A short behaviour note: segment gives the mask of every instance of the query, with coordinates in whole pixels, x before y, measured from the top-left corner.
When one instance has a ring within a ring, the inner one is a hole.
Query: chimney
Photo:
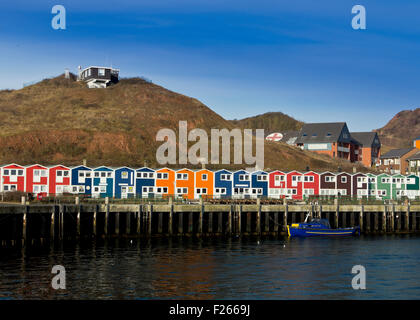
[[[146,167],[148,167],[148,163],[146,159],[145,158],[143,166]]]
[[[83,166],[87,166],[87,160],[85,159],[83,159]]]
[[[202,162],[202,169],[206,169],[206,165],[205,162]]]
[[[357,171],[356,167],[353,167],[353,173],[356,173]]]

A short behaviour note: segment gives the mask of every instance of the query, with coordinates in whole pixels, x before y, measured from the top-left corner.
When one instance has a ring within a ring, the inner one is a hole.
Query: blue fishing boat
[[[332,229],[328,220],[326,219],[313,218],[307,223],[308,218],[307,216],[304,223],[297,223],[287,226],[288,233],[289,237],[303,237],[326,236],[347,236],[360,235],[360,227],[342,228]]]

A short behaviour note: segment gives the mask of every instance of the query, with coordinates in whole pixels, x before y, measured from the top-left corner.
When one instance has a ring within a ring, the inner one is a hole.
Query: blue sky
[[[0,88],[21,88],[23,83],[59,75],[66,67],[76,73],[78,65],[112,65],[121,69],[121,77],[144,76],[167,88],[196,98],[227,119],[241,118],[272,111],[280,111],[306,122],[346,121],[351,131],[368,131],[384,126],[399,110],[419,108],[420,88],[420,2],[412,0],[393,1],[383,0],[347,1],[311,1],[307,0],[285,1],[155,0],[84,1],[74,0],[58,1],[24,1],[0,2]],[[54,30],[51,26],[51,8],[58,3],[65,6],[67,13],[67,30]],[[357,4],[365,5],[367,13],[367,30],[353,30],[351,8]]]

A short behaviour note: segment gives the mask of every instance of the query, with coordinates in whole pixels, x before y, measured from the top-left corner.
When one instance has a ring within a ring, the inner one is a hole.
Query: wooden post
[[[408,231],[410,230],[409,225],[409,218],[410,210],[410,206],[411,205],[407,204],[407,207],[405,219],[405,230]]]
[[[377,232],[379,228],[378,225],[378,219],[379,213],[377,212],[372,213],[374,214],[374,231]]]
[[[251,231],[251,212],[247,212],[247,217],[246,228],[248,235]]]
[[[413,212],[412,215],[412,230],[415,231],[416,231],[417,227],[416,224],[416,220],[417,212]]]
[[[60,220],[59,231],[60,239],[64,239],[64,209],[65,211],[64,205],[61,204],[59,208],[59,222]]]
[[[401,218],[402,212],[403,211],[399,212],[396,215],[397,223],[396,230],[399,231],[401,230],[401,224],[402,216]]]
[[[203,224],[204,208],[203,200],[204,199],[200,198],[200,207],[201,205],[200,212],[198,226],[198,234],[201,235],[203,231]]]
[[[141,232],[141,217],[143,212],[142,208],[144,207],[140,204],[138,209],[137,216],[137,221],[136,232],[139,236]]]
[[[96,238],[97,234],[97,219],[98,205],[95,204],[94,208],[93,219],[93,234]]]
[[[286,202],[285,207],[285,209],[283,217],[283,231],[286,231],[287,229],[287,223],[288,209],[288,205]]]
[[[240,235],[241,233],[241,225],[242,209],[242,204],[240,204],[239,207],[239,211],[237,213],[238,218],[237,221],[237,234]]]
[[[265,212],[265,232],[268,233],[269,231],[269,212]],[[261,210],[261,207],[258,209]]]
[[[189,212],[188,227],[188,233],[192,234],[193,232],[193,212]]]
[[[52,241],[54,241],[55,235],[55,216],[56,206],[53,206],[52,209],[51,217],[50,230],[50,236]]]
[[[171,237],[173,233],[173,225],[172,227],[173,221],[173,199],[171,196],[169,199],[169,204],[170,208],[168,224],[168,232]]]
[[[127,212],[126,215],[126,235],[130,235],[131,233],[131,212]]]
[[[256,231],[258,234],[259,236],[261,233],[261,211],[262,213],[261,206],[261,200],[259,197],[257,200],[257,216],[256,227]]]
[[[218,215],[218,228],[217,232],[220,234],[222,233],[223,229],[223,212],[219,212]]]
[[[346,212],[342,212],[342,228],[346,228],[346,222],[347,214]]]
[[[149,204],[148,221],[148,232],[147,230],[148,236],[151,236],[152,234],[152,225],[153,209],[153,205],[151,204]]]
[[[106,237],[108,235],[109,215],[109,199],[107,196],[105,199],[105,210],[106,210],[105,214],[104,229],[104,233]]]
[[[272,230],[276,233],[278,233],[278,226],[279,218],[279,214],[280,213],[276,212],[274,214],[274,230]]]
[[[183,234],[183,212],[179,212],[178,217],[178,234],[181,235]]]
[[[370,212],[366,212],[365,214],[366,218],[366,231],[370,232],[371,231],[370,226]]]
[[[339,207],[338,202],[337,202],[335,214],[334,219],[334,224],[335,228],[338,228],[339,226],[338,222],[340,221],[338,221]]]
[[[385,234],[387,230],[387,208],[385,204],[383,207],[382,224],[382,230]]]
[[[232,232],[232,214],[233,208],[232,210],[232,205],[231,205],[229,210],[228,217],[228,221],[227,230],[226,232],[229,236]]]
[[[350,227],[354,227],[355,225],[355,214],[353,210],[350,214]]]
[[[395,207],[396,206],[392,205],[391,210],[390,225],[390,231],[393,232],[394,230],[395,225],[394,221],[395,213]]]
[[[79,203],[78,207],[77,218],[76,217],[77,231],[77,237],[80,237],[81,233],[80,224],[81,226],[81,208]],[[78,200],[78,197],[77,198]]]
[[[163,214],[164,213],[160,212],[158,214],[158,234],[162,234],[163,232]]]
[[[364,227],[363,223],[364,207],[365,206],[361,205],[359,217],[359,221],[360,231],[362,232],[364,231],[363,227]]]
[[[115,234],[118,235],[119,235],[119,231],[120,231],[119,229],[120,215],[118,211],[116,214],[115,212]]]
[[[210,211],[208,214],[208,233],[212,233],[213,231],[213,212]]]
[[[24,244],[26,245],[27,237],[27,213],[26,206],[24,206],[24,210],[22,218],[22,239]]]

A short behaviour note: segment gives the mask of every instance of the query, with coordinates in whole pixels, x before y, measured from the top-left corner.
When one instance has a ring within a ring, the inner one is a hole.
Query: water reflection
[[[0,299],[233,299],[417,299],[420,295],[420,275],[417,271],[417,266],[420,261],[420,238],[409,236],[388,236],[342,239],[244,239],[214,240],[175,239],[141,240],[117,239],[79,242],[68,242],[52,245],[46,244],[26,248],[0,249]],[[351,268],[357,264],[365,265],[367,272],[367,291],[354,291],[351,286]],[[58,263],[66,267],[67,290],[57,291],[51,288],[51,268]]]

